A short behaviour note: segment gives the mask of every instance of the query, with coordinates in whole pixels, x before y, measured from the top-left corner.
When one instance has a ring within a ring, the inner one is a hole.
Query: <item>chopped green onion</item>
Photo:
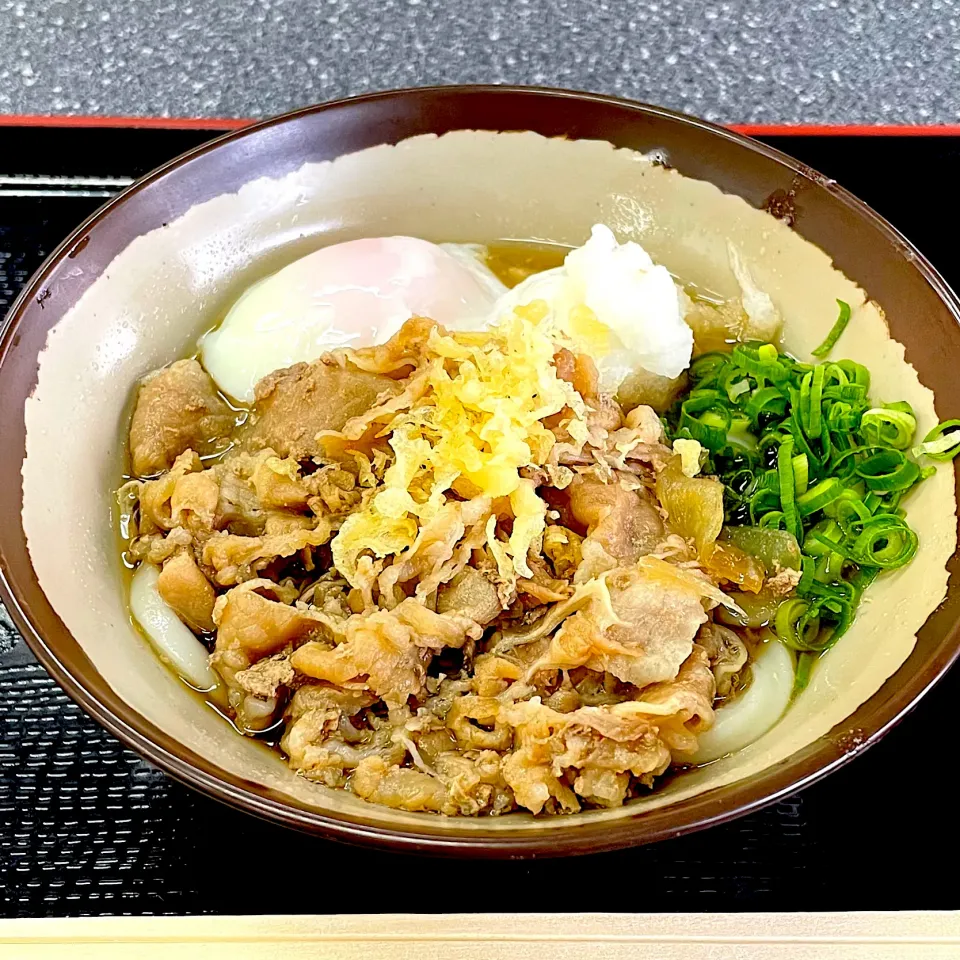
[[[836,500],[829,505],[829,510],[825,508],[825,512],[831,514],[836,520],[845,536],[849,536],[858,531],[860,522],[869,519],[872,515],[872,508],[851,488],[845,488]],[[875,494],[868,494],[868,498],[878,499]]]
[[[851,318],[851,309],[848,303],[838,299],[839,313],[838,317],[824,341],[818,347],[811,351],[813,356],[820,358],[828,355],[844,331]]]
[[[750,419],[753,424],[758,424],[762,417],[782,417],[785,412],[788,400],[779,389],[771,386],[754,390],[749,398],[743,405],[744,412]]]
[[[809,478],[809,461],[806,455],[802,453],[792,458],[792,465],[794,477],[794,485],[795,493],[798,497],[804,493],[807,489]]]
[[[717,352],[703,354],[692,361],[688,374],[690,381],[700,387],[708,387],[715,383],[718,376],[729,367],[729,355]]]
[[[805,517],[817,511],[822,510],[840,496],[844,489],[841,482],[835,477],[829,477],[821,481],[797,498],[797,505],[801,515]]]
[[[750,386],[748,378],[742,378],[726,386],[726,392],[731,402],[735,402],[739,396],[750,391]]]
[[[916,419],[909,404],[889,404],[883,407],[870,409],[861,416],[860,429],[865,441],[871,445],[886,445],[898,450],[904,450],[910,446],[916,429]]]
[[[797,691],[806,685],[817,658],[846,632],[852,623],[863,592],[878,574],[908,564],[918,550],[918,539],[906,520],[902,502],[912,488],[935,471],[935,466],[917,464],[916,457],[947,461],[960,453],[960,420],[945,421],[909,453],[917,427],[915,411],[904,401],[873,406],[869,401],[870,373],[864,366],[848,359],[802,363],[780,352],[774,344],[737,343],[729,353],[716,352],[698,357],[690,368],[691,391],[663,417],[669,437],[697,438],[710,453],[707,469],[716,474],[724,485],[725,525],[722,536],[762,561],[768,577],[785,568],[801,570],[793,596],[779,605],[773,628],[782,641],[799,652]],[[814,354],[821,357],[833,347],[850,319],[850,306],[839,301],[840,314],[830,335]],[[780,553],[784,543],[795,544],[787,565]]]
[[[820,437],[822,426],[822,413],[823,383],[825,369],[823,365],[818,365],[801,380],[800,397],[800,409],[801,421],[808,436],[814,439]]]
[[[798,655],[793,692],[794,697],[801,692],[808,686],[813,667],[820,655],[818,652],[806,651]]]
[[[806,455],[811,468],[814,473],[818,473],[824,458],[816,453],[807,438],[798,419],[798,414],[794,409],[785,422],[791,436],[799,450]]]
[[[720,393],[715,391],[698,390],[682,403],[680,425],[688,431],[691,438],[696,440],[709,450],[719,452],[726,444],[727,434],[731,424],[730,414]]]
[[[918,548],[918,537],[902,518],[890,515],[882,515],[864,522],[862,531],[854,542],[851,553],[854,560],[859,564],[874,566],[884,569],[895,569],[903,566],[912,560]]]
[[[800,521],[795,502],[795,485],[792,459],[793,439],[789,437],[783,441],[778,452],[777,471],[781,508],[783,512],[786,529],[800,540]]]
[[[890,448],[880,450],[861,461],[855,471],[864,481],[869,490],[879,493],[906,490],[919,479],[920,471],[916,462],[908,459],[898,450]]]
[[[771,344],[765,344],[758,346],[746,344],[741,344],[734,347],[730,357],[736,365],[758,380],[769,380],[775,383],[784,382],[790,378],[790,372],[777,356],[776,348]],[[764,351],[764,347],[771,347],[774,352]]]
[[[809,651],[817,649],[816,645],[820,624],[817,607],[805,600],[794,598],[783,601],[777,610],[774,620],[774,631],[779,639],[791,649],[798,651]]]
[[[835,520],[825,518],[809,530],[803,542],[803,550],[809,556],[820,558],[836,551],[843,537],[843,531]]]
[[[781,529],[784,518],[782,511],[769,511],[759,519],[758,526],[762,528]]]
[[[870,387],[871,379],[869,372],[867,368],[849,359],[845,359],[835,362],[834,366],[840,368],[846,375],[850,383],[862,387],[865,396]]]
[[[917,457],[922,455],[937,461],[945,461],[955,458],[960,451],[960,420],[955,419],[941,422],[927,434],[922,443],[913,449],[913,455]]]
[[[817,560],[816,577],[817,580],[827,583],[837,580],[841,577],[844,564],[847,561],[844,555],[836,551],[830,551]]]

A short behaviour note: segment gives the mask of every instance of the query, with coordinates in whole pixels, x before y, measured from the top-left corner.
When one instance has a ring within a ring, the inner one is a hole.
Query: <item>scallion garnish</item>
[[[818,347],[811,351],[812,355],[819,358],[827,357],[851,319],[851,309],[848,303],[838,299],[839,313],[838,317],[824,341]]]
[[[945,461],[954,458],[960,451],[960,420],[954,419],[940,423],[928,433],[923,442],[913,450],[914,457],[924,455],[932,460]]]
[[[900,505],[904,496],[935,469],[918,465],[914,456],[946,461],[960,453],[960,419],[943,422],[909,453],[917,426],[915,413],[905,401],[872,406],[868,396],[870,376],[866,368],[850,359],[804,364],[779,351],[774,344],[742,343],[727,353],[709,353],[696,358],[689,371],[691,389],[664,418],[671,438],[697,439],[710,455],[703,469],[723,481],[727,538],[753,553],[749,544],[765,542],[760,529],[784,531],[779,535],[799,544],[802,551],[791,561],[802,573],[793,596],[782,602],[772,623],[777,637],[799,654],[796,689],[806,686],[814,660],[841,637],[851,624],[864,589],[879,573],[909,564],[919,548],[917,535],[907,524]],[[812,353],[819,358],[829,353],[850,320],[850,306],[840,301],[840,315],[826,340]]]

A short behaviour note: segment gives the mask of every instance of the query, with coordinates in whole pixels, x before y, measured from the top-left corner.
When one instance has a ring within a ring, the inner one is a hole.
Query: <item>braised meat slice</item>
[[[147,377],[141,384],[131,424],[129,439],[133,471],[138,476],[148,476],[170,468],[176,458],[188,448],[202,454],[209,452],[212,442],[231,433],[235,424],[235,414],[219,396],[211,379],[194,358],[176,362]]]
[[[397,382],[382,375],[344,368],[321,359],[312,363],[300,363],[267,376],[257,383],[254,408],[249,422],[242,431],[243,443],[249,450],[272,449],[280,456],[301,460],[320,455],[322,451],[315,437],[322,431],[342,429],[348,420],[369,410],[381,394],[400,392]]]

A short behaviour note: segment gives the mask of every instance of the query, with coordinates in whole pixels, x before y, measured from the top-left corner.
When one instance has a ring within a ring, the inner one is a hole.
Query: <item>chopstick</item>
[[[960,951],[960,912],[898,912],[894,913],[730,914],[401,915],[30,919],[0,921],[0,959],[7,960],[119,960],[123,958],[197,960],[220,956],[236,960],[303,960],[323,957],[338,960],[467,960],[582,960],[587,956],[617,960],[690,960],[705,957],[742,960],[820,958],[879,960],[956,957]]]

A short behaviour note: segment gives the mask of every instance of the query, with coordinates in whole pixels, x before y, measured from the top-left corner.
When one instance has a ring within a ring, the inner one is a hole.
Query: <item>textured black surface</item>
[[[561,861],[455,863],[380,853],[302,837],[248,817],[183,788],[128,751],[78,709],[35,661],[6,619],[0,621],[0,914],[7,916],[189,913],[539,911],[682,911],[884,909],[959,909],[960,894],[948,871],[960,853],[956,829],[952,742],[960,672],[953,671],[887,739],[829,779],[760,813],[699,834],[629,851]],[[935,228],[934,217],[955,218],[957,202],[947,189],[960,147],[954,140],[834,140],[797,138],[784,146],[875,203],[955,279],[952,240]],[[7,152],[2,173],[62,173],[65,155],[76,161],[71,172],[109,176],[137,175],[203,135],[90,131],[81,134],[25,132],[14,171]],[[86,198],[0,198],[0,311],[49,249],[99,201]],[[926,172],[889,191],[889,173],[903,164]]]

